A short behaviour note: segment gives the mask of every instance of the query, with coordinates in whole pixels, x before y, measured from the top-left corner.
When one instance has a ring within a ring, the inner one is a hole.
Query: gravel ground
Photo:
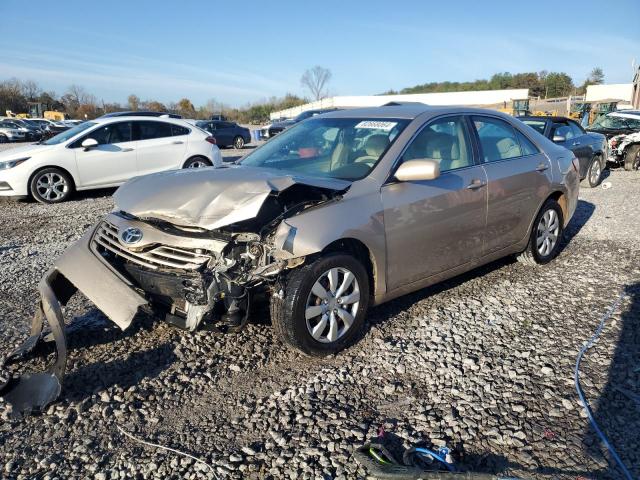
[[[206,466],[171,453],[138,444],[120,434],[119,427],[144,439],[191,453],[214,466],[218,478],[365,478],[365,472],[352,460],[351,449],[376,436],[382,425],[393,448],[399,449],[420,442],[448,446],[461,468],[528,478],[620,478],[583,415],[572,381],[576,355],[622,287],[629,294],[581,365],[583,385],[599,422],[636,478],[640,476],[640,251],[640,172],[611,171],[611,189],[582,190],[578,211],[567,232],[567,244],[558,259],[543,268],[527,268],[508,258],[371,310],[365,337],[347,352],[325,359],[310,359],[283,347],[273,335],[265,308],[258,308],[249,327],[239,335],[218,336],[208,332],[190,334],[147,318],[123,333],[82,297],[76,296],[64,310],[70,320],[68,372],[61,398],[45,412],[19,421],[5,419],[0,426],[0,478],[215,478]],[[0,202],[0,353],[9,351],[26,337],[39,279],[52,262],[101,215],[112,209],[111,190],[82,195],[63,205],[47,206],[24,202]],[[232,150],[222,151],[228,157],[238,155]]]

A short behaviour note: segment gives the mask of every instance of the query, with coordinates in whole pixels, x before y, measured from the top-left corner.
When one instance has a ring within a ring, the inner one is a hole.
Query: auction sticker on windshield
[[[379,121],[362,121],[355,126],[355,128],[366,129],[374,129],[386,131],[389,131],[394,128],[397,124],[397,122]]]

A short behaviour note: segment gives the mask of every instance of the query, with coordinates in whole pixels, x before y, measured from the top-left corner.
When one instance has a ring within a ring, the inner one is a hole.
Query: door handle
[[[541,172],[547,171],[546,170],[550,167],[545,163],[541,163],[536,167],[536,171]]]
[[[185,142],[181,141],[173,141],[172,144],[177,144],[175,145],[179,144],[183,144]]]
[[[486,184],[482,182],[482,181],[478,179],[474,179],[466,188],[471,190],[475,190],[484,187]]]
[[[122,147],[121,152],[130,152],[134,150],[133,148],[123,148]]]
[[[573,141],[572,146],[577,146],[581,144],[580,142],[574,142]]]

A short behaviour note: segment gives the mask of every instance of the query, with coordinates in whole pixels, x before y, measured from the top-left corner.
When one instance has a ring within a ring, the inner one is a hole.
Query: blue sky
[[[185,96],[198,105],[212,98],[236,106],[289,92],[306,95],[299,82],[304,70],[317,64],[331,69],[333,76],[329,86],[330,94],[343,95],[373,94],[431,81],[463,81],[489,77],[492,73],[548,70],[568,72],[579,84],[594,66],[603,67],[607,83],[631,82],[633,57],[640,63],[640,2],[636,0],[484,1],[325,0],[316,2],[294,1],[218,1],[110,0],[101,2],[30,0],[27,6],[20,0],[0,0],[0,79],[15,77],[35,80],[45,89],[63,93],[71,83],[81,85],[101,99],[124,102],[129,93],[169,103]]]

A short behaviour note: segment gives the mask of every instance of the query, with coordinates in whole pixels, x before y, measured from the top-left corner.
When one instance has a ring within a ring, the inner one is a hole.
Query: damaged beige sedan
[[[491,110],[394,104],[377,108],[339,111],[317,116],[288,129],[235,164],[219,168],[173,171],[136,178],[115,192],[116,208],[69,248],[40,282],[41,297],[28,341],[8,357],[8,363],[27,356],[41,340],[56,341],[57,358],[47,372],[10,379],[2,394],[19,410],[41,408],[58,396],[65,370],[66,344],[61,308],[78,289],[123,330],[128,328],[141,308],[152,311],[155,316],[192,331],[202,328],[224,332],[238,331],[248,322],[250,307],[257,294],[268,294],[273,326],[283,341],[310,355],[337,353],[360,336],[368,308],[466,271],[506,255],[517,254],[527,263],[548,263],[558,252],[563,230],[576,208],[579,179],[575,157],[517,120]],[[43,335],[45,319],[52,333]]]

